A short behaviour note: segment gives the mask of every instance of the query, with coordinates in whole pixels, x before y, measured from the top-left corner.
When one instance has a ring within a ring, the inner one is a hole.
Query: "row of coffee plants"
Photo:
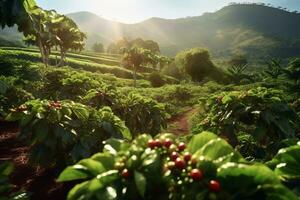
[[[205,115],[200,113],[198,121],[201,121],[194,127],[194,131],[196,132],[209,130],[214,132],[229,141],[231,145],[238,148],[242,154],[250,159],[267,159],[273,156],[278,150],[280,148],[294,144],[299,136],[298,130],[299,117],[295,111],[284,99],[284,95],[282,91],[274,89],[270,89],[259,87],[259,88],[246,91],[236,91],[226,92],[215,95],[208,99],[203,99],[201,104],[205,111]]]
[[[104,107],[98,110],[86,106],[82,104],[66,100],[64,101],[31,100],[14,109],[6,118],[7,121],[19,121],[21,132],[19,138],[26,142],[30,148],[30,158],[32,163],[47,167],[56,166],[65,166],[66,164],[73,163],[81,159],[89,156],[101,149],[102,141],[111,137],[131,139],[131,135],[129,131],[122,120],[115,116],[109,107]]]

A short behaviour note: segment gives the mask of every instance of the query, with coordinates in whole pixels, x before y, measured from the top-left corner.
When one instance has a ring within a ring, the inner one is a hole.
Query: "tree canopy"
[[[26,37],[25,42],[26,44],[35,45],[39,47],[41,53],[42,59],[46,66],[48,65],[49,61],[49,57],[51,52],[51,48],[55,47],[59,47],[61,52],[61,60],[60,64],[62,64],[65,57],[66,52],[71,49],[74,50],[83,50],[84,46],[84,42],[83,42],[86,37],[84,33],[80,31],[78,27],[74,21],[63,15],[59,14],[54,10],[43,10],[42,8],[38,7],[34,0],[12,0],[8,1],[0,0],[0,21],[2,28],[9,26],[17,25],[20,32],[23,32]]]
[[[127,48],[135,47],[142,48],[151,51],[151,52],[156,54],[160,53],[160,49],[158,43],[152,40],[144,40],[140,38],[137,38],[133,40],[130,40],[124,37],[116,42],[117,43],[111,43],[108,48],[108,53],[120,53],[120,49],[125,48],[129,49]]]
[[[217,71],[216,68],[212,62],[210,58],[210,54],[209,54],[208,50],[199,48],[194,48],[189,50],[183,51],[176,55],[175,61],[177,65],[181,66],[182,71],[183,71],[190,76],[193,81],[201,81],[206,77],[210,76],[213,73]]]
[[[93,45],[92,49],[93,51],[99,53],[103,53],[104,52],[104,48],[103,44],[99,42],[100,43],[97,42]]]

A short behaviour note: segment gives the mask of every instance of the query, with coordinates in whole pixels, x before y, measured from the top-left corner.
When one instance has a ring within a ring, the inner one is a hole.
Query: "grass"
[[[90,61],[88,57],[87,57],[82,56],[81,58],[79,54],[79,57],[82,59],[77,59],[73,57],[67,58],[67,66],[71,67],[75,69],[81,69],[87,71],[105,74],[107,73],[115,75],[117,77],[121,78],[132,79],[133,76],[131,71],[122,67],[110,65],[103,64],[99,64],[93,61]],[[40,63],[41,61],[40,53],[39,52],[32,49],[27,50],[23,50],[11,49],[4,48],[0,49],[0,57],[25,60],[30,61],[34,63]],[[50,58],[50,62],[53,66],[57,62],[56,57],[55,55],[51,55]],[[138,78],[143,78],[143,74],[138,74]]]

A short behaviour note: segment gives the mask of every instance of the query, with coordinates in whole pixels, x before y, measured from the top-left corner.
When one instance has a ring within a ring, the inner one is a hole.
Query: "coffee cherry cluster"
[[[130,171],[128,171],[130,170],[126,168],[125,163],[126,159],[127,158],[123,157],[121,158],[115,163],[114,168],[119,171],[121,177],[125,179],[128,179],[131,175]]]
[[[221,191],[221,186],[218,180],[205,180],[205,175],[201,169],[197,168],[198,161],[187,151],[185,142],[176,142],[169,138],[165,139],[150,139],[147,143],[147,147],[159,154],[166,162],[163,167],[163,171],[166,177],[170,175],[177,181],[176,187],[181,188],[182,183],[190,184],[195,183],[199,183],[199,187],[207,187],[210,192],[217,193]],[[119,158],[115,164],[115,169],[119,171],[119,175],[125,180],[131,180],[132,175],[131,170],[126,167],[126,156],[121,157],[123,158]]]
[[[57,101],[53,102],[51,102],[49,103],[49,107],[55,109],[61,109],[62,107],[61,102]]]
[[[14,111],[19,112],[23,112],[28,110],[27,106],[24,104],[22,106],[21,104],[18,108],[14,109]]]
[[[164,166],[164,172],[167,173],[168,171],[173,174],[179,178],[183,176],[183,179],[189,178],[193,182],[198,182],[204,180],[204,174],[202,170],[196,168],[197,161],[186,149],[186,143],[182,142],[177,143],[172,140],[168,138],[163,140],[155,139],[150,139],[148,142],[148,147],[152,149],[162,149],[166,150],[168,156],[167,160],[170,160]],[[216,180],[210,180],[207,186],[210,191],[215,193],[220,192],[221,188],[220,183]]]

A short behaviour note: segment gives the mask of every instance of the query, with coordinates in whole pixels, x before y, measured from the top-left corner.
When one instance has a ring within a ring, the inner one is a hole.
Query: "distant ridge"
[[[241,53],[256,57],[264,57],[275,56],[286,57],[300,55],[300,14],[295,12],[289,12],[285,10],[256,4],[238,4],[227,6],[213,13],[207,13],[200,16],[190,17],[175,19],[164,19],[154,17],[139,23],[131,24],[125,24],[105,19],[89,12],[81,12],[68,14],[79,26],[82,30],[88,34],[87,47],[91,47],[96,42],[101,42],[106,45],[123,37],[134,38],[140,37],[144,39],[151,39],[157,41],[160,45],[163,53],[169,55],[174,55],[181,50],[198,46],[208,48],[212,52],[214,56],[223,57],[227,57],[236,53]]]

